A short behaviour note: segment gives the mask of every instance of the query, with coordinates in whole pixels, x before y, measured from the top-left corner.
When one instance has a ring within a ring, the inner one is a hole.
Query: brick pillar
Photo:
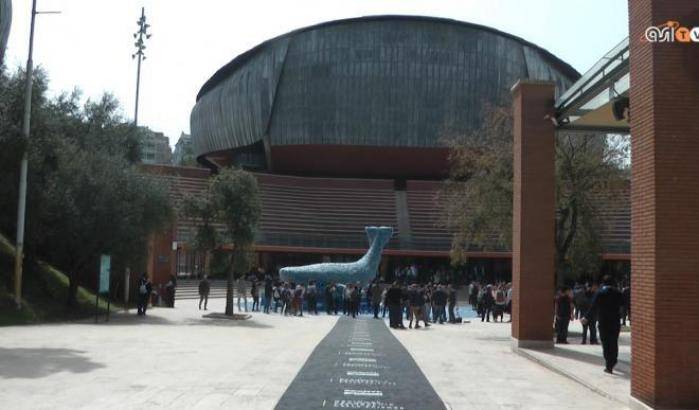
[[[520,81],[512,88],[514,117],[514,179],[512,275],[513,279],[512,332],[515,347],[553,347],[553,318],[555,235],[555,129],[553,123],[545,117],[553,111],[555,84],[548,82]]]
[[[699,2],[695,0],[630,0],[629,4],[630,38],[632,173],[632,367],[631,387],[632,403],[641,402],[657,408],[699,408],[699,43],[652,43],[642,40],[647,27],[673,20],[686,27],[699,26]]]

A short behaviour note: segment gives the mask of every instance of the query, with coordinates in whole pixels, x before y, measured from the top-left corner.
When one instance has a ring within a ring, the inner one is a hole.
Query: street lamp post
[[[136,33],[132,34],[136,40],[134,44],[136,48],[136,52],[132,56],[132,58],[137,58],[137,72],[136,93],[135,104],[134,123],[136,127],[138,124],[138,107],[139,103],[140,81],[141,66],[142,60],[146,59],[144,52],[146,48],[145,43],[145,39],[148,39],[152,36],[147,31],[150,25],[146,23],[146,18],[144,8],[142,6],[142,13],[140,18],[137,22],[139,29]]]
[[[37,12],[36,7],[36,0],[32,0],[32,5],[30,31],[29,48],[26,68],[25,89],[24,114],[22,129],[22,133],[25,140],[25,147],[21,161],[20,172],[17,226],[16,239],[15,272],[15,302],[18,309],[21,308],[22,286],[23,260],[24,254],[24,242],[26,211],[26,198],[28,166],[28,142],[30,135],[31,105],[33,81],[33,48],[35,20],[37,14],[54,14],[60,12]]]
[[[134,44],[136,48],[136,52],[132,55],[132,59],[137,58],[137,70],[136,89],[134,115],[134,132],[137,132],[138,121],[140,85],[141,65],[142,61],[146,59],[144,51],[146,49],[145,40],[149,39],[152,35],[147,32],[150,25],[146,23],[145,9],[143,6],[141,12],[141,16],[138,21],[137,19],[138,31],[132,35],[136,40]],[[128,305],[130,289],[129,285],[131,272],[129,267],[126,267],[124,274],[124,309],[128,312]]]

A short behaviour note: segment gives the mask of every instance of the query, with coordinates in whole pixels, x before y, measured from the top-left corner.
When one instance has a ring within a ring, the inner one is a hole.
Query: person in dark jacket
[[[595,316],[598,321],[599,333],[602,344],[605,363],[605,372],[609,373],[613,373],[613,369],[617,362],[618,356],[618,339],[621,325],[620,322],[620,309],[623,303],[623,297],[621,292],[617,289],[611,276],[605,275],[602,281],[603,286],[596,292],[592,300],[590,309],[585,315],[583,322],[590,323]]]
[[[496,322],[499,317],[501,324],[504,319],[504,315],[507,305],[507,299],[503,285],[497,285],[493,290],[494,298],[494,302],[492,311],[493,317],[493,321]]]
[[[263,301],[264,313],[270,314],[270,310],[273,292],[273,285],[271,276],[266,273],[264,283],[264,299]]]
[[[167,307],[174,308],[175,299],[175,295],[177,284],[177,280],[175,275],[170,275],[169,281],[166,283],[165,287],[166,301]]]
[[[380,285],[377,281],[373,282],[370,288],[371,306],[374,314],[374,318],[376,319],[380,318],[378,317],[382,295],[382,290]]]
[[[345,304],[344,301],[344,297],[346,289],[346,286],[338,283],[334,285],[335,292],[334,293],[334,314],[337,315],[341,306],[343,309],[343,315],[344,313],[344,308]]]
[[[259,311],[259,286],[256,278],[253,277],[251,288],[251,291],[250,289],[252,300],[253,300],[252,311]]]
[[[457,299],[457,294],[455,289],[450,282],[447,286],[447,299],[449,319],[449,323],[456,323],[456,318],[454,311]]]
[[[353,318],[357,318],[356,317],[359,311],[360,295],[360,288],[359,284],[355,284],[357,285],[352,286],[350,294],[350,301],[349,305],[350,313]]]
[[[317,289],[315,281],[310,281],[308,286],[306,290],[307,308],[309,314],[312,312],[317,315],[318,314],[317,305]]]
[[[585,288],[581,295],[577,295],[578,297],[576,304],[576,308],[578,309],[581,319],[585,317],[584,316],[590,309],[592,300],[597,290],[597,284],[592,284],[594,285]],[[589,332],[589,343],[592,345],[597,343],[597,324],[596,317],[590,317],[589,321],[580,320],[583,328],[582,339],[582,344],[586,344],[588,332]]]
[[[413,283],[410,287],[408,291],[408,296],[411,313],[409,324],[409,328],[412,328],[413,318],[415,321],[415,327],[416,329],[420,328],[419,321],[423,320],[425,327],[429,327],[427,320],[423,315],[424,297],[424,292],[417,284]]]
[[[138,291],[137,314],[145,316],[150,296],[152,293],[152,285],[146,273],[144,273],[139,281]]]
[[[333,314],[337,314],[337,309],[335,305],[335,295],[336,289],[334,283],[330,283],[325,286],[325,300],[326,312],[328,315]]]
[[[469,304],[472,306],[473,310],[478,310],[477,303],[478,298],[479,288],[478,284],[476,282],[472,282],[469,286]]]
[[[585,292],[590,287],[583,284],[578,284],[577,282],[573,288],[573,291],[574,319],[580,319],[584,314],[588,310],[581,308],[580,304],[585,304],[585,297],[586,299]]]
[[[434,318],[434,322],[438,322],[442,325],[446,320],[446,314],[445,307],[447,303],[447,293],[444,288],[444,286],[439,284],[433,294],[433,302],[435,306]]]
[[[490,322],[490,317],[494,302],[494,298],[492,292],[492,285],[487,285],[483,293],[480,301],[481,317],[482,322],[485,321]]]
[[[198,292],[200,297],[199,304],[199,310],[201,310],[202,302],[204,302],[204,310],[208,310],[207,308],[209,295],[210,291],[210,284],[208,280],[207,275],[204,275],[200,281],[198,287]]]
[[[390,286],[386,293],[385,303],[387,304],[389,311],[389,319],[390,327],[395,329],[396,328],[405,329],[402,319],[402,290],[397,281]]]
[[[555,304],[554,308],[555,318],[556,343],[567,344],[568,329],[570,321],[573,320],[573,299],[571,294],[572,292],[570,288],[566,286],[560,288],[559,292],[555,299]]]

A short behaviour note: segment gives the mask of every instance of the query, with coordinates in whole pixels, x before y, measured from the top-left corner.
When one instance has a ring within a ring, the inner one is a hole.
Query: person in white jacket
[[[237,306],[239,313],[241,310],[241,297],[243,300],[244,311],[248,313],[247,300],[247,295],[246,284],[245,279],[241,277],[236,280],[237,296],[238,294],[237,302]]]

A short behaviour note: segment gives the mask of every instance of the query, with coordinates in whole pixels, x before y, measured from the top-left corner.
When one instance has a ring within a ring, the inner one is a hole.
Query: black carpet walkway
[[[445,406],[408,352],[391,333],[383,320],[365,319],[351,319],[342,317],[331,331],[315,349],[276,406],[277,410],[335,409],[430,410],[435,409],[444,410]]]

